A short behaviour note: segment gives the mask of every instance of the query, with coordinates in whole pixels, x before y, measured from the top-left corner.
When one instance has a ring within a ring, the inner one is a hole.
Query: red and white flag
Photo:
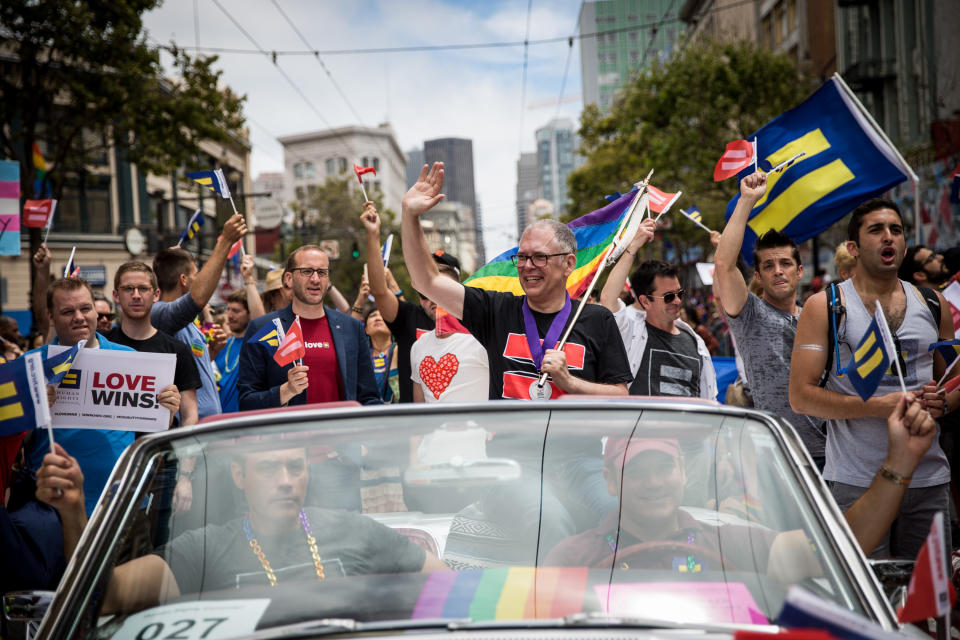
[[[648,206],[650,211],[660,214],[666,212],[676,201],[680,196],[682,192],[670,193],[664,192],[651,185],[648,184],[647,191],[649,195]]]
[[[299,320],[298,316],[287,331],[282,341],[273,356],[275,361],[281,366],[285,366],[292,363],[296,360],[301,359],[305,356],[305,347],[302,329]]]
[[[929,534],[917,557],[909,585],[905,604],[898,612],[898,618],[901,623],[915,622],[929,618],[939,618],[949,613],[957,597],[950,580],[944,535],[943,512],[937,512],[934,517]]]
[[[57,203],[57,199],[47,199],[45,200],[29,200],[25,201],[23,209],[23,226],[35,228],[43,228],[48,226],[52,221]]]
[[[362,175],[368,173],[373,173],[376,177],[376,170],[371,167],[363,167],[358,165],[354,162],[354,170],[359,182],[363,185]]]
[[[756,150],[753,142],[746,140],[736,140],[727,144],[724,152],[718,161],[714,171],[714,181],[721,181],[736,175],[745,168],[754,163]]]

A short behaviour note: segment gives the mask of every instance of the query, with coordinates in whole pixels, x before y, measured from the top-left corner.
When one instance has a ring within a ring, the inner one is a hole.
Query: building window
[[[608,62],[611,64],[616,64],[617,62],[617,55],[616,51],[612,51],[608,53]]]
[[[304,200],[305,198],[305,191],[303,187],[298,185],[295,189],[296,199],[300,201]]]
[[[313,162],[304,162],[304,178],[311,179],[315,177],[315,167]]]
[[[338,161],[338,169],[339,173],[345,173],[347,170],[347,159],[342,157],[341,157],[337,159]]]
[[[328,176],[334,174],[336,170],[336,164],[334,158],[328,158],[326,161],[326,172]]]
[[[628,22],[633,23],[635,23],[639,21],[639,15],[637,14],[629,14],[627,17]]]
[[[636,31],[630,31],[628,34],[628,39],[629,41],[634,43],[638,41],[638,32]]]
[[[303,163],[297,163],[293,165],[294,173],[294,178],[304,178],[304,168]]]
[[[313,198],[316,194],[318,188],[316,184],[310,184],[307,188],[307,192],[309,196],[309,197]]]
[[[640,52],[637,50],[630,50],[629,53],[629,57],[631,62],[634,63],[639,62],[640,56]]]
[[[379,172],[379,167],[380,163],[379,162],[379,158],[375,157],[373,158],[372,159],[372,167],[373,167],[375,171]]]
[[[797,25],[796,6],[796,0],[787,0],[787,13],[788,33],[796,29]]]

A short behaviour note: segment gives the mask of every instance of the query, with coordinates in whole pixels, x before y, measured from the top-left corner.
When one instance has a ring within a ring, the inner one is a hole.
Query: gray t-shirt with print
[[[789,377],[791,358],[798,317],[772,306],[752,293],[748,293],[748,299],[737,317],[728,316],[728,321],[744,364],[748,385],[756,408],[778,415],[793,425],[811,456],[820,457],[825,455],[825,434],[820,419],[795,413],[790,406],[788,396]]]

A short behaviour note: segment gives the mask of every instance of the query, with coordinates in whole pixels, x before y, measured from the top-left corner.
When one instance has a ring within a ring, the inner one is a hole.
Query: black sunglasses
[[[669,304],[673,302],[675,298],[682,300],[686,294],[685,289],[682,288],[675,292],[672,291],[662,295],[656,295],[644,294],[652,300],[654,298],[663,298],[664,304]]]

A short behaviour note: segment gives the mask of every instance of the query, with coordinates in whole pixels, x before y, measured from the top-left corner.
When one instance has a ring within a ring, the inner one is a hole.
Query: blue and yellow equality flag
[[[938,341],[929,345],[928,351],[932,351],[936,350],[943,358],[948,367],[960,354],[960,339],[953,339],[951,340]]]
[[[43,363],[44,374],[48,385],[58,385],[64,382],[65,378],[70,372],[74,361],[79,353],[79,350],[84,347],[86,340],[81,340],[75,346],[55,355],[47,358]],[[70,387],[77,377],[75,373],[71,381],[67,383]]]
[[[864,401],[868,400],[876,390],[891,363],[890,357],[880,327],[880,322],[876,313],[867,330],[854,350],[845,370],[853,387]]]
[[[221,168],[214,170],[209,170],[185,173],[186,177],[192,180],[218,194],[225,199],[230,198],[230,192],[228,184]]]
[[[268,322],[263,325],[260,330],[247,341],[247,343],[254,344],[258,343],[266,347],[269,353],[272,354],[276,351],[280,343],[280,339],[276,327],[273,323]]]
[[[186,229],[181,234],[178,241],[178,247],[187,240],[193,239],[199,232],[199,229],[204,225],[205,217],[201,209],[197,209],[187,224]]]
[[[33,352],[0,366],[0,436],[11,435],[46,426],[50,423],[50,417],[44,380],[42,355],[38,352]]]
[[[768,174],[766,194],[755,204],[750,215],[742,247],[743,258],[752,265],[753,245],[758,237],[770,229],[777,229],[799,243],[822,232],[865,200],[879,195],[907,179],[913,172],[862,113],[859,102],[839,77],[835,75],[802,104],[770,121],[749,138],[757,140],[760,165],[775,166],[801,152],[805,153],[786,171]],[[726,219],[730,218],[739,198],[739,193],[727,204]],[[739,178],[743,179],[753,171],[752,166],[740,172]]]

